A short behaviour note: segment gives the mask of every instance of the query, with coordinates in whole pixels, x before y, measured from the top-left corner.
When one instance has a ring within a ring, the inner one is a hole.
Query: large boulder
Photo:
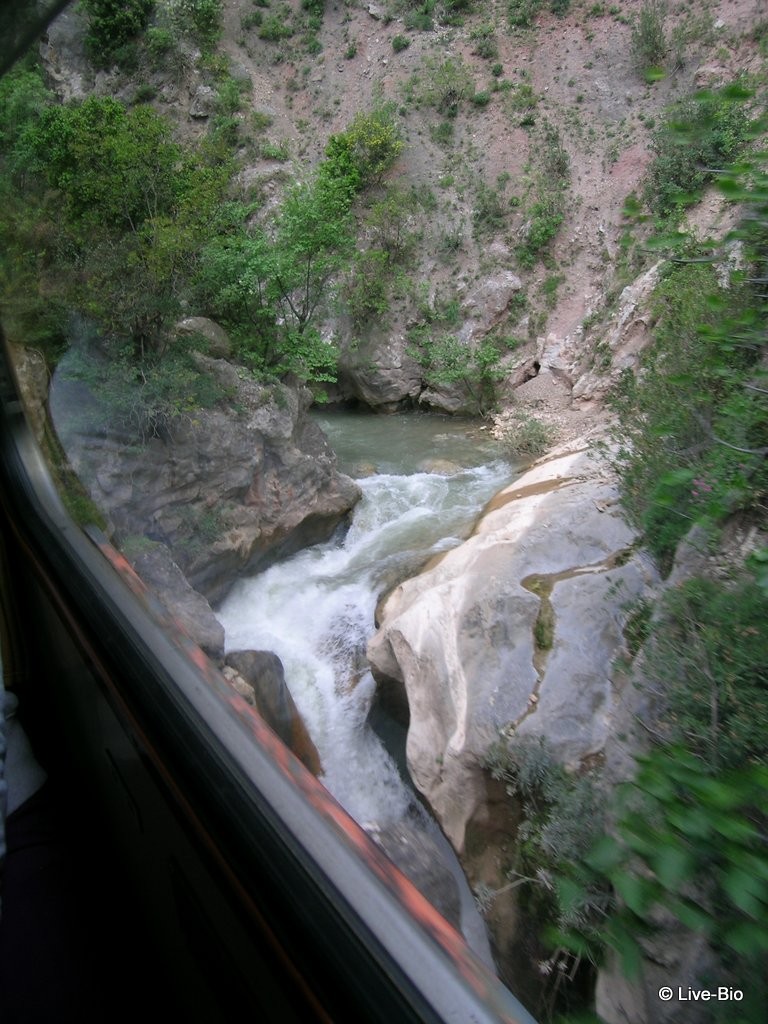
[[[253,695],[252,702],[264,720],[315,776],[323,774],[320,757],[286,683],[283,666],[278,656],[271,651],[246,651],[228,652],[225,664],[233,669],[251,688]]]
[[[339,365],[339,384],[343,398],[353,398],[372,408],[384,411],[392,411],[418,398],[423,386],[423,369],[408,351],[407,340],[403,334],[389,332],[383,329],[371,329],[365,337],[345,346],[341,354]]]
[[[590,341],[588,356],[582,327],[562,340],[549,336],[539,357],[542,366],[547,366],[563,374],[573,385],[572,398],[577,401],[591,401],[606,394],[616,383],[621,373],[626,370],[637,370],[641,353],[651,340],[652,311],[651,300],[660,278],[661,264],[655,263],[622,291],[615,311],[601,332],[599,344]]]
[[[216,322],[206,317],[195,316],[186,318],[176,323],[174,329],[177,336],[202,339],[204,353],[214,358],[226,359],[232,355],[232,346],[227,332]]]
[[[216,105],[216,90],[212,87],[203,83],[195,85],[190,97],[189,112],[190,118],[194,120],[205,120],[212,116],[215,111]]]
[[[387,855],[439,912],[457,929],[461,930],[461,906],[457,882],[448,867],[444,864],[440,849],[424,830],[417,828],[405,821],[401,821],[371,832],[372,837]]]
[[[40,43],[40,55],[49,81],[63,102],[83,99],[93,87],[93,70],[85,48],[85,39],[87,32],[87,14],[80,5],[69,4],[48,27]]]
[[[383,605],[381,627],[369,645],[368,654],[377,672],[403,684],[411,713],[406,752],[412,776],[457,850],[462,849],[467,827],[486,798],[486,778],[481,766],[490,745],[502,734],[545,735],[556,756],[572,768],[602,751],[609,733],[615,701],[612,664],[623,646],[622,626],[630,603],[642,594],[655,577],[653,567],[634,550],[636,535],[619,513],[616,484],[606,463],[583,449],[563,450],[532,468],[492,501],[469,540],[447,553],[437,565],[396,588]]]
[[[117,429],[96,429],[86,413],[93,399],[83,381],[68,378],[65,359],[54,377],[49,404],[54,425],[72,465],[107,518],[118,541],[143,537],[164,543],[192,585],[210,601],[221,600],[239,573],[250,573],[305,546],[327,539],[358,500],[361,492],[353,481],[337,471],[335,457],[318,426],[306,415],[312,397],[305,389],[259,384],[227,362],[198,356],[201,367],[214,378],[227,400],[212,408],[195,410],[175,418],[161,437],[139,438]]]

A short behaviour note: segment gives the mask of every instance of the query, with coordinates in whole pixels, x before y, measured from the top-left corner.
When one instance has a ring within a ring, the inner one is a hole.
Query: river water
[[[339,457],[340,468],[356,478],[363,492],[345,536],[307,550],[235,586],[217,613],[226,633],[226,650],[257,649],[274,651],[284,663],[286,681],[319,752],[324,771],[323,782],[348,812],[364,826],[385,827],[414,812],[415,798],[390,755],[366,721],[375,687],[365,659],[365,644],[374,631],[374,611],[380,594],[418,569],[429,556],[461,542],[486,502],[515,475],[513,467],[503,459],[496,443],[475,424],[440,417],[415,414],[383,417],[361,414],[327,413],[316,416]]]

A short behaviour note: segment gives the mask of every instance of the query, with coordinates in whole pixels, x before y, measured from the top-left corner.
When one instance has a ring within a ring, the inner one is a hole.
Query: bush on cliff
[[[82,0],[82,6],[88,17],[88,29],[86,37],[86,47],[95,64],[103,67],[118,59],[122,49],[136,37],[146,26],[153,4],[152,0]]]
[[[710,92],[702,92],[679,101],[670,107],[664,120],[652,137],[651,148],[654,155],[646,176],[644,195],[651,211],[658,217],[680,216],[684,208],[700,198],[702,188],[716,176],[716,172],[735,159],[755,128],[750,118],[743,87],[737,82],[726,88]]]
[[[337,181],[346,182],[353,194],[380,182],[384,174],[394,163],[405,147],[395,120],[393,105],[384,105],[368,113],[358,113],[347,129],[330,137],[325,151],[326,157],[320,168],[321,175]]]

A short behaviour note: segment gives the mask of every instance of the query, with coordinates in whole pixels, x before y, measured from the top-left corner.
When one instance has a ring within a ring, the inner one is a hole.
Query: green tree
[[[387,253],[392,261],[406,261],[417,239],[414,224],[419,205],[415,192],[394,185],[388,187],[382,196],[371,204],[362,225],[364,231],[374,245]]]
[[[441,332],[428,326],[410,332],[416,343],[411,352],[421,364],[426,384],[437,389],[454,388],[458,386],[469,398],[475,413],[483,416],[492,409],[496,401],[497,384],[506,376],[500,361],[503,347],[497,339],[490,337],[484,338],[475,344],[466,344],[453,334]]]
[[[277,303],[288,332],[301,336],[310,324],[331,282],[347,263],[352,253],[354,240],[348,193],[344,183],[320,174],[309,184],[296,184],[288,192],[282,204],[276,230],[270,268]]]
[[[43,174],[51,186],[59,190],[67,205],[67,214],[71,220],[81,223],[85,232],[101,227],[137,231],[143,222],[171,210],[176,198],[176,171],[182,151],[171,140],[168,126],[150,107],[140,106],[128,110],[116,100],[106,97],[90,97],[80,104],[49,107],[25,138],[28,164]]]
[[[27,233],[25,207],[34,193],[33,219],[39,234],[44,223],[46,248],[37,245],[37,274],[48,268],[53,291],[72,307],[83,310],[112,335],[131,339],[140,359],[149,347],[161,345],[165,322],[175,314],[229,175],[226,164],[212,165],[172,142],[167,124],[150,107],[125,108],[113,99],[92,97],[80,104],[48,107],[29,116],[17,133],[9,163],[22,194],[5,178],[14,222],[5,224],[10,235]],[[4,107],[6,125],[20,103]]]
[[[199,349],[200,342],[176,340],[163,349],[155,348],[138,361],[132,345],[117,339],[106,341],[94,338],[85,330],[64,357],[61,364],[63,379],[81,381],[87,388],[87,395],[73,424],[76,428],[94,431],[119,430],[145,443],[154,438],[167,439],[182,418],[192,416],[196,410],[213,406],[224,397],[224,391],[211,375],[201,372],[195,361],[195,350]]]
[[[0,146],[5,155],[11,162],[11,169],[18,165],[18,158],[14,152],[20,138],[40,117],[53,100],[52,95],[45,85],[39,68],[22,66],[0,79]]]
[[[212,312],[219,313],[239,334],[243,355],[258,373],[277,377],[291,373],[305,380],[331,380],[336,358],[335,347],[321,338],[315,324],[319,310],[326,307],[335,282],[352,257],[354,239],[348,187],[344,181],[320,174],[309,183],[298,183],[289,189],[270,229],[241,227],[226,237],[213,240],[203,251],[198,285]]]

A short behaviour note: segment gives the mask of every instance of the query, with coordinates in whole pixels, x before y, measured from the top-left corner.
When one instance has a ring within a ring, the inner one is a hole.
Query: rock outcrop
[[[49,375],[43,355],[35,349],[10,344],[13,365],[17,381],[29,422],[38,444],[43,445],[47,416],[46,406],[49,384]]]
[[[515,296],[522,288],[522,282],[518,276],[507,270],[500,270],[484,280],[466,296],[461,305],[461,313],[467,318],[459,333],[461,340],[468,342],[480,340],[501,323]]]
[[[405,686],[411,715],[406,752],[413,780],[429,802],[457,851],[463,848],[467,827],[487,796],[482,761],[490,745],[503,733],[545,735],[555,754],[570,767],[601,752],[609,734],[615,698],[611,664],[623,648],[622,628],[628,603],[639,597],[656,577],[650,562],[634,550],[635,534],[618,512],[616,484],[606,463],[586,449],[562,450],[530,469],[489,504],[472,537],[423,574],[397,587],[383,606],[381,627],[369,645],[369,657],[377,671]]]
[[[204,597],[192,588],[179,567],[175,564],[167,547],[161,544],[152,544],[148,549],[140,551],[130,558],[135,571],[189,636],[216,662],[223,661],[225,637],[224,630]]]
[[[106,517],[119,542],[142,537],[164,543],[190,583],[210,601],[220,600],[239,573],[251,572],[305,546],[327,539],[361,495],[353,481],[336,470],[336,459],[319,428],[307,415],[310,393],[283,385],[260,385],[226,361],[197,356],[200,366],[212,376],[227,400],[215,407],[177,416],[162,437],[139,439],[118,430],[95,429],[83,412],[94,401],[83,381],[68,378],[65,359],[54,377],[50,399],[51,418],[74,469]]]

